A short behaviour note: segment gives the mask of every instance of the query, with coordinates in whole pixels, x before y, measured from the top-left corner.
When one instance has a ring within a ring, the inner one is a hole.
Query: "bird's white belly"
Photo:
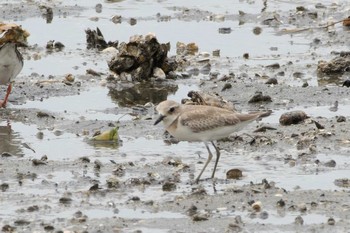
[[[227,137],[233,133],[238,131],[243,128],[246,124],[242,123],[240,123],[237,125],[220,127],[208,130],[197,132],[193,132],[189,127],[185,126],[179,126],[174,130],[168,130],[170,134],[176,138],[181,141],[212,141],[221,139]]]

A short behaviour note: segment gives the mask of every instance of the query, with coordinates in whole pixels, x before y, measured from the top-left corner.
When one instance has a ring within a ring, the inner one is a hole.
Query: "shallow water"
[[[296,65],[316,62],[310,55],[313,51],[319,55],[328,54],[333,50],[348,50],[348,45],[317,48],[310,45],[314,35],[277,35],[279,30],[289,25],[281,25],[278,29],[255,23],[239,23],[238,10],[257,15],[264,9],[262,1],[238,1],[224,0],[219,2],[207,1],[140,1],[136,0],[111,3],[104,1],[101,14],[96,12],[95,7],[97,1],[67,0],[64,4],[84,6],[84,10],[65,16],[61,13],[54,16],[52,23],[48,24],[45,19],[36,17],[20,19],[16,22],[31,33],[29,44],[36,44],[44,48],[49,40],[61,41],[66,47],[63,51],[46,54],[45,50],[40,52],[41,60],[26,59],[24,69],[20,75],[28,75],[35,73],[42,75],[64,76],[69,73],[82,75],[89,68],[108,74],[107,62],[112,54],[101,54],[99,58],[94,51],[86,51],[85,29],[99,27],[107,40],[128,41],[130,36],[137,34],[155,33],[159,41],[171,43],[171,56],[176,53],[176,42],[195,42],[202,51],[211,52],[219,48],[223,57],[237,58],[234,63],[242,65],[266,65],[276,62],[284,63],[295,55],[301,55],[303,61],[295,61]],[[138,196],[143,201],[151,200],[164,201],[174,200],[174,196],[192,193],[192,187],[189,183],[191,173],[198,174],[207,158],[207,151],[202,143],[181,142],[170,146],[148,134],[141,137],[128,137],[120,135],[124,143],[120,146],[116,145],[104,146],[88,143],[88,138],[62,131],[54,125],[48,128],[26,123],[0,120],[0,154],[7,151],[17,157],[5,158],[26,161],[46,155],[49,161],[56,161],[74,163],[82,157],[89,157],[93,163],[96,159],[107,165],[112,160],[121,163],[135,162],[138,166],[157,165],[167,156],[178,158],[191,167],[191,172],[181,173],[181,182],[175,191],[165,194],[160,185],[153,185],[144,189],[136,187],[114,194],[118,211],[108,207],[107,200],[101,201],[101,197],[89,196],[89,202],[93,207],[83,208],[82,212],[90,218],[111,218],[118,217],[127,219],[178,218],[189,218],[181,213],[164,212],[152,212],[141,209],[129,209],[122,206],[131,196]],[[223,151],[216,175],[218,182],[215,187],[218,193],[229,188],[254,183],[260,183],[262,179],[275,182],[277,187],[282,187],[287,190],[343,190],[334,184],[334,180],[347,177],[350,169],[346,153],[342,151],[315,155],[322,163],[331,159],[337,162],[336,168],[320,167],[315,164],[297,164],[293,167],[285,164],[280,154],[254,153],[241,150]],[[107,110],[118,110],[122,104],[113,97],[107,87],[97,86],[76,95],[61,97],[50,97],[41,101],[28,101],[22,105],[9,105],[15,109],[35,109],[60,115],[69,120],[91,120],[104,121],[131,120],[132,116],[128,114],[112,114]],[[43,173],[38,172],[38,178],[26,181],[24,187],[18,186],[18,179],[0,180],[11,185],[7,194],[19,197],[39,197],[55,207],[58,205],[56,196],[62,196],[73,184],[79,196],[91,187],[91,180],[95,179],[105,181],[109,174],[103,173],[97,174],[82,165],[79,169],[58,169]],[[281,114],[288,110],[302,110],[312,117],[332,118],[339,115],[350,116],[350,103],[345,99],[335,112],[329,109],[333,103],[328,106],[300,107],[275,109],[272,115],[261,122],[265,123],[277,124]],[[217,14],[230,14],[225,20],[211,21],[199,14],[197,18],[190,19],[178,18],[178,13],[182,11],[182,6],[189,8],[198,8]],[[269,219],[248,218],[245,213],[234,212],[245,216],[246,223],[261,224],[292,224],[297,215],[289,214],[282,216],[269,212]],[[305,1],[269,1],[266,10],[270,12],[281,10],[295,12],[295,7],[303,5],[313,10],[315,2],[311,1],[305,5]],[[17,209],[28,207],[28,202],[21,202],[17,198],[1,204],[0,219],[15,218],[19,215]],[[177,91],[167,93],[166,98],[179,101],[186,96],[188,91],[200,89],[197,81],[203,77],[196,77],[196,81],[180,84]],[[71,209],[64,211],[60,208],[43,217],[30,214],[35,219],[51,221],[60,218],[72,218],[76,210],[74,205]],[[327,219],[324,215],[312,213],[303,216],[306,225],[325,223]],[[233,168],[240,168],[243,172],[243,179],[235,181],[225,181],[225,172]],[[170,176],[174,171],[169,168],[154,171],[155,175]],[[122,24],[115,24],[110,20],[113,15],[120,15],[124,16]],[[123,179],[135,177],[144,177],[143,170],[131,174],[127,173]],[[203,182],[208,194],[214,194],[211,182]],[[156,14],[173,16],[170,21],[160,21]],[[312,75],[308,81],[310,85],[318,85],[317,75]],[[228,34],[220,34],[218,28],[229,27],[233,30]],[[137,228],[145,232],[164,232],[164,230],[148,228]],[[201,178],[211,177],[212,162]],[[135,17],[138,22],[133,27],[127,22],[130,17]],[[258,26],[262,28],[262,32],[259,36],[253,33],[253,28]],[[242,59],[243,53],[250,53],[251,60]],[[85,198],[79,197],[73,201],[77,204]],[[324,5],[329,5],[334,1],[321,1]],[[285,81],[289,84],[296,85],[294,81]],[[38,132],[43,133],[43,138],[38,137]],[[270,47],[278,47],[276,51]],[[262,159],[256,160],[256,155]]]
[[[248,52],[253,59],[242,61],[248,65],[257,63],[254,58],[264,57],[263,61],[259,60],[259,64],[268,64],[274,61],[276,55],[288,57],[293,54],[300,54],[314,52],[314,50],[310,50],[309,39],[299,35],[286,35],[276,36],[276,31],[269,27],[248,23],[239,26],[238,19],[238,9],[246,12],[259,13],[263,4],[248,4],[244,2],[239,2],[232,4],[231,0],[223,3],[193,3],[183,2],[182,5],[190,8],[198,6],[205,10],[207,9],[217,14],[225,14],[229,12],[237,16],[217,22],[206,19],[195,20],[172,19],[166,22],[158,21],[156,14],[161,11],[161,15],[173,15],[177,13],[177,8],[172,7],[176,4],[166,1],[161,2],[125,1],[115,3],[103,4],[102,14],[94,12],[95,4],[84,2],[80,4],[87,7],[86,11],[82,11],[76,15],[60,16],[55,15],[53,21],[49,24],[42,18],[30,18],[17,22],[30,32],[29,43],[45,47],[49,40],[61,41],[65,46],[64,51],[45,56],[43,51],[41,60],[26,60],[22,74],[28,75],[34,72],[45,75],[61,75],[65,73],[81,74],[88,68],[104,72],[108,71],[107,58],[103,56],[102,59],[95,59],[95,56],[78,57],[74,53],[86,50],[85,31],[88,28],[94,29],[99,26],[107,41],[111,40],[128,41],[130,36],[137,34],[145,34],[152,32],[156,34],[159,42],[171,42],[171,54],[175,54],[176,50],[175,46],[178,41],[187,43],[194,42],[199,45],[200,51],[211,52],[216,49],[220,49],[222,57],[239,57]],[[120,24],[114,24],[110,20],[113,15],[121,15],[127,19]],[[228,34],[219,34],[218,29],[223,27],[230,27],[233,31]],[[294,5],[276,1],[277,5],[271,3],[270,8],[285,6],[293,7]],[[132,26],[126,22],[129,17],[139,18],[138,24]],[[263,27],[262,33],[258,35],[253,34],[253,28],[257,26]],[[98,21],[87,20],[93,17],[98,17]],[[278,51],[271,51],[270,47],[277,47]],[[72,1],[72,4],[79,4],[79,1]],[[182,6],[178,1],[175,6]],[[328,53],[330,49],[326,50],[321,53]],[[63,54],[66,59],[61,59]],[[268,58],[265,54],[271,54]]]

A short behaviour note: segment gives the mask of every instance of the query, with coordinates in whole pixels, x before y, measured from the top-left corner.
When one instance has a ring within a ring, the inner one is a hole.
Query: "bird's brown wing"
[[[208,130],[219,127],[230,125],[234,125],[239,124],[240,120],[237,116],[236,117],[237,113],[224,109],[210,106],[200,106],[197,105],[193,106],[187,106],[183,110],[179,117],[179,119],[181,124],[187,126],[194,132],[199,132]]]

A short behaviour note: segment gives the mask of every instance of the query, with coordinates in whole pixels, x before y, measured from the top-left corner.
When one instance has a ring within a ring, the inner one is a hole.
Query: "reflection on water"
[[[122,107],[137,105],[143,105],[149,102],[156,104],[167,99],[168,94],[174,94],[178,90],[178,86],[174,84],[167,83],[166,85],[152,82],[144,82],[146,83],[130,84],[117,84],[113,86],[109,87],[109,94],[113,101],[118,103]]]
[[[18,156],[23,156],[22,150],[20,144],[20,142],[19,133],[12,130],[11,125],[10,123],[6,122],[0,122],[0,154],[7,153]]]

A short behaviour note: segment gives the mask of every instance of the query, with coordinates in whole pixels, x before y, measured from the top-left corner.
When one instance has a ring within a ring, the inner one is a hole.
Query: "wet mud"
[[[339,72],[319,72],[319,61],[331,62],[349,49],[348,28],[340,22],[349,16],[349,7],[346,1],[316,3],[312,1],[221,1],[217,3],[204,3],[200,1],[102,1],[82,1],[42,2],[1,1],[1,21],[17,23],[30,32],[27,48],[19,48],[24,57],[24,68],[17,78],[7,107],[0,110],[0,225],[2,232],[331,232],[349,232],[349,144],[350,89],[342,84],[348,79],[349,69],[341,68]],[[218,142],[222,156],[217,169],[215,179],[209,179],[213,163],[208,166],[199,184],[191,183],[206,161],[207,151],[202,143],[175,142],[165,140],[163,127],[153,125],[157,116],[153,106],[166,99],[181,101],[192,90],[218,94],[223,98],[233,103],[237,111],[273,110],[271,115]],[[106,41],[128,42],[131,36],[154,33],[160,43],[171,43],[168,55],[179,63],[172,78],[152,78],[145,82],[123,80],[109,70],[108,63],[117,54],[116,50],[101,51],[87,47],[85,30],[99,27]],[[117,126],[121,142],[103,143],[89,140],[96,132],[107,130]],[[284,114],[296,111],[308,116],[287,125],[280,125],[280,117]],[[180,52],[176,49],[192,43],[199,47],[197,53]],[[234,168],[240,171],[239,179],[226,179],[226,173]],[[64,45],[61,49],[47,48],[47,43],[53,40]],[[0,99],[5,93],[6,87],[1,86]]]

